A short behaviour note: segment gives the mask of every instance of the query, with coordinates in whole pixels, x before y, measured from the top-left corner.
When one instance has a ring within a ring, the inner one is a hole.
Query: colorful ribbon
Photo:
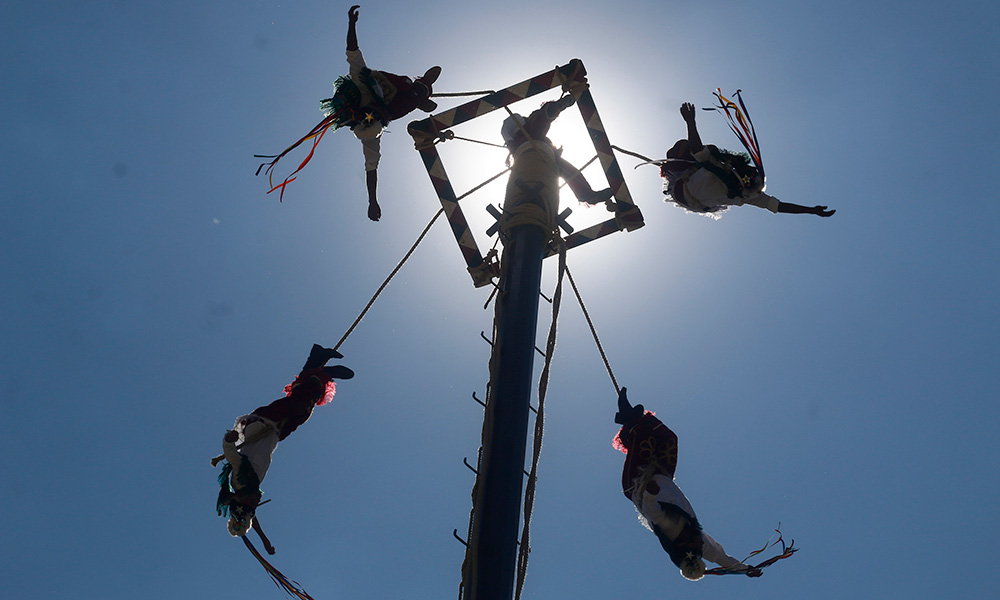
[[[279,203],[283,198],[284,188],[295,179],[295,175],[309,163],[313,156],[317,146],[327,131],[332,127],[336,129],[338,125],[338,120],[346,108],[327,116],[306,135],[277,155],[253,155],[257,158],[269,158],[274,159],[269,162],[260,164],[256,172],[257,176],[265,166],[269,184],[272,188],[266,193],[270,193],[277,189],[281,190],[279,194]],[[273,169],[280,159],[297,147],[310,139],[314,140],[309,153],[292,173],[286,177],[282,183],[277,185],[273,185]]]
[[[721,88],[717,88],[714,94],[721,104],[714,109],[724,112],[731,128],[749,154],[760,174],[763,181],[764,172],[756,133],[748,112],[741,97],[741,90],[737,90],[733,96],[739,101],[738,105],[722,95]]]
[[[705,575],[727,575],[731,574],[744,575],[751,577],[758,577],[762,575],[762,569],[770,566],[778,561],[792,556],[799,549],[794,547],[794,539],[787,547],[784,542],[780,529],[775,529],[778,539],[773,542],[769,540],[762,548],[753,552],[742,561],[745,565],[748,560],[760,554],[779,543],[783,546],[781,553],[756,565],[750,565],[749,568],[740,568],[738,569],[723,567],[707,570]]]
[[[242,536],[241,538],[254,557],[259,561],[276,585],[284,591],[291,597],[301,600],[314,600],[309,594],[304,591],[298,583],[287,578],[264,558],[247,538],[246,536]]]

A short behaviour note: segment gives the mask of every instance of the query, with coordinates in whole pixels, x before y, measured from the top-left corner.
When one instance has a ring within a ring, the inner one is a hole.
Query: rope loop
[[[530,202],[525,202],[509,209],[505,208],[500,221],[501,231],[507,238],[512,228],[524,225],[530,225],[541,228],[548,233],[550,242],[553,235],[558,238],[556,221],[554,211]]]
[[[582,62],[576,61],[572,72],[568,75],[564,74],[556,65],[555,72],[561,86],[563,94],[569,94],[577,97],[585,90],[589,89],[589,84],[586,80],[580,81],[578,78],[580,71],[583,67]]]
[[[418,130],[408,129],[408,131],[414,139],[414,148],[419,151],[430,147],[436,144],[449,134],[449,131],[439,131],[435,121],[431,117],[427,119],[433,129],[430,133]],[[452,137],[455,134],[451,133]]]

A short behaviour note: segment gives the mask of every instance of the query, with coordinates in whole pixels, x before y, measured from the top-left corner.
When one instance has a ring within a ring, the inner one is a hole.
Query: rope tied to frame
[[[589,84],[584,78],[583,82],[579,80],[579,74],[583,67],[582,62],[573,61],[574,67],[571,73],[567,75],[561,71],[557,65],[555,68],[555,73],[564,94],[570,94],[576,97],[585,90],[589,89]]]
[[[501,232],[508,237],[511,229],[518,226],[531,225],[541,228],[551,235],[559,236],[554,233],[556,226],[555,215],[554,211],[533,203],[525,202],[511,208],[505,208],[501,218]]]
[[[451,97],[474,96],[483,96],[497,93],[493,90],[484,90],[480,91],[460,92],[436,92],[431,94],[431,97]]]
[[[414,146],[416,150],[420,151],[445,140],[441,139],[449,132],[443,132],[438,129],[435,120],[431,118],[426,119],[431,125],[433,131],[427,132],[407,128],[414,141]]]

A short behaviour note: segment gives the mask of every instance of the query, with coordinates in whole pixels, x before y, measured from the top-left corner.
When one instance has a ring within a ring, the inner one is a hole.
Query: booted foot
[[[310,360],[319,361],[324,364],[332,358],[343,358],[343,355],[334,349],[326,348],[318,344],[313,344],[310,354]]]
[[[440,66],[433,66],[425,72],[425,73],[421,78],[426,84],[431,85],[438,79],[442,70]]]
[[[642,404],[631,406],[627,398],[627,388],[623,387],[619,392],[618,403],[618,410],[614,420],[616,423],[624,425],[635,419],[642,417],[645,412],[645,410]]]
[[[337,365],[335,366],[331,366],[323,367],[323,371],[333,379],[339,379],[344,380],[354,378],[354,372],[350,369],[342,365]]]

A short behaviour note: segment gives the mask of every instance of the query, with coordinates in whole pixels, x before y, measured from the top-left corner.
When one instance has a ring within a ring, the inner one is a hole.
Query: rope
[[[433,93],[429,96],[434,97],[459,97],[464,96],[487,95],[497,93],[493,90],[485,90],[483,91],[459,92],[451,92]]]
[[[493,143],[455,135],[455,133],[451,130],[446,130],[431,136],[423,136],[426,138],[423,144],[436,144],[455,139],[458,140],[471,142],[504,149],[508,149],[506,145]],[[430,139],[431,141],[427,143],[426,139]]]
[[[595,327],[580,293],[570,272],[567,267],[566,273],[572,288],[577,298],[595,341],[596,344],[616,392],[621,392],[613,372],[606,354],[600,341]]]
[[[422,241],[436,220],[444,213],[444,208],[438,210],[416,240],[409,250],[377,290],[354,322],[340,340],[336,344],[333,349],[336,350],[343,344],[363,318],[390,281],[395,276]]]
[[[455,199],[456,202],[466,197],[507,173],[512,169],[509,167],[503,171],[491,177],[482,183],[463,194]]]
[[[454,139],[471,142],[494,147],[505,149],[507,149],[506,145],[493,143],[454,135],[450,135],[449,139]]]
[[[525,578],[530,548],[530,524],[537,479],[537,468],[541,450],[544,427],[544,408],[552,358],[555,350],[558,317],[561,305],[563,274],[568,272],[566,265],[566,246],[563,239],[556,237],[559,248],[559,269],[555,291],[553,295],[552,317],[546,344],[545,362],[540,375],[538,390],[538,404],[533,439],[533,448],[531,466],[525,489],[523,526],[517,562],[517,575],[514,600],[520,600]]]
[[[539,227],[548,232],[551,232],[555,220],[553,214],[547,209],[532,203],[526,202],[514,207],[503,211],[501,222],[501,230],[506,237],[510,229],[518,226],[527,225],[533,225]]]
[[[651,162],[654,160],[649,158],[638,153],[626,150],[614,145],[610,145],[613,149],[623,153],[634,157],[639,158],[647,162]]]

